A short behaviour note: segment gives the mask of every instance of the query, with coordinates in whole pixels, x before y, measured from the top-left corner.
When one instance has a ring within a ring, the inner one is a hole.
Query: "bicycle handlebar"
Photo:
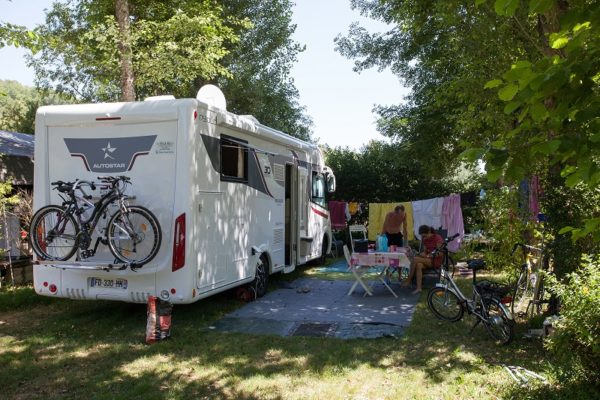
[[[446,238],[442,244],[431,252],[430,255],[434,257],[441,251],[447,248],[448,244],[461,235],[457,233],[447,238]]]
[[[525,250],[532,250],[541,252],[542,250],[542,249],[529,245],[522,243],[515,243],[511,252],[511,256],[513,256],[517,248],[520,247]]]

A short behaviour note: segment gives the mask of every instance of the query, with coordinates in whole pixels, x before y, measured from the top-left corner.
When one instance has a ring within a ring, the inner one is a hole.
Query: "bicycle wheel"
[[[452,290],[442,287],[434,287],[429,292],[427,301],[429,308],[438,318],[451,322],[455,322],[461,319],[464,313],[464,309],[458,296]]]
[[[526,315],[530,318],[543,314],[545,310],[544,306],[548,303],[544,299],[545,291],[544,286],[544,282],[540,281],[537,288],[537,292],[536,294],[535,284],[533,291],[531,300],[528,306],[526,311]]]
[[[517,283],[513,292],[513,296],[511,304],[511,312],[515,315],[525,315],[527,311],[530,302],[533,296],[533,289],[535,285],[535,275],[528,273],[528,269],[524,268],[521,273],[517,281]]]
[[[510,343],[514,336],[514,323],[507,309],[501,304],[499,300],[495,298],[490,299],[485,301],[485,305],[487,309],[487,320],[483,321],[488,333],[501,344],[506,345]]]
[[[34,251],[39,258],[46,260],[66,261],[74,255],[77,249],[77,241],[78,227],[72,215],[65,213],[65,209],[58,206],[51,205],[43,207],[36,212],[32,218],[30,226],[29,236],[31,240],[31,244]]]
[[[109,248],[113,255],[119,260],[125,263],[133,263],[142,265],[152,260],[158,252],[161,242],[161,230],[157,219],[150,211],[143,207],[137,206],[129,206],[127,212],[117,211],[111,218],[107,226],[107,236]]]

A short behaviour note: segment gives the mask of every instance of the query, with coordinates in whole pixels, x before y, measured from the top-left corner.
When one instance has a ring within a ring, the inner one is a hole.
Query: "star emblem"
[[[110,154],[114,152],[117,149],[113,147],[112,148],[110,143],[109,141],[106,147],[101,149],[104,153],[104,159],[108,158],[113,159],[115,158],[110,155]]]

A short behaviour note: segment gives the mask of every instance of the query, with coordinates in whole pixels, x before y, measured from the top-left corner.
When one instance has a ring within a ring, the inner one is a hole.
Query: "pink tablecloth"
[[[405,252],[371,252],[369,253],[352,253],[351,258],[351,265],[354,266],[360,265],[361,266],[378,266],[380,265],[392,267],[410,267],[410,261]]]

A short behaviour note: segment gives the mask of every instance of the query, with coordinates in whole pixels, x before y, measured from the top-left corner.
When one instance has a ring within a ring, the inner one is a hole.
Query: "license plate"
[[[90,278],[90,286],[93,287],[104,288],[127,289],[128,283],[126,279],[116,278],[117,279],[94,278]]]

